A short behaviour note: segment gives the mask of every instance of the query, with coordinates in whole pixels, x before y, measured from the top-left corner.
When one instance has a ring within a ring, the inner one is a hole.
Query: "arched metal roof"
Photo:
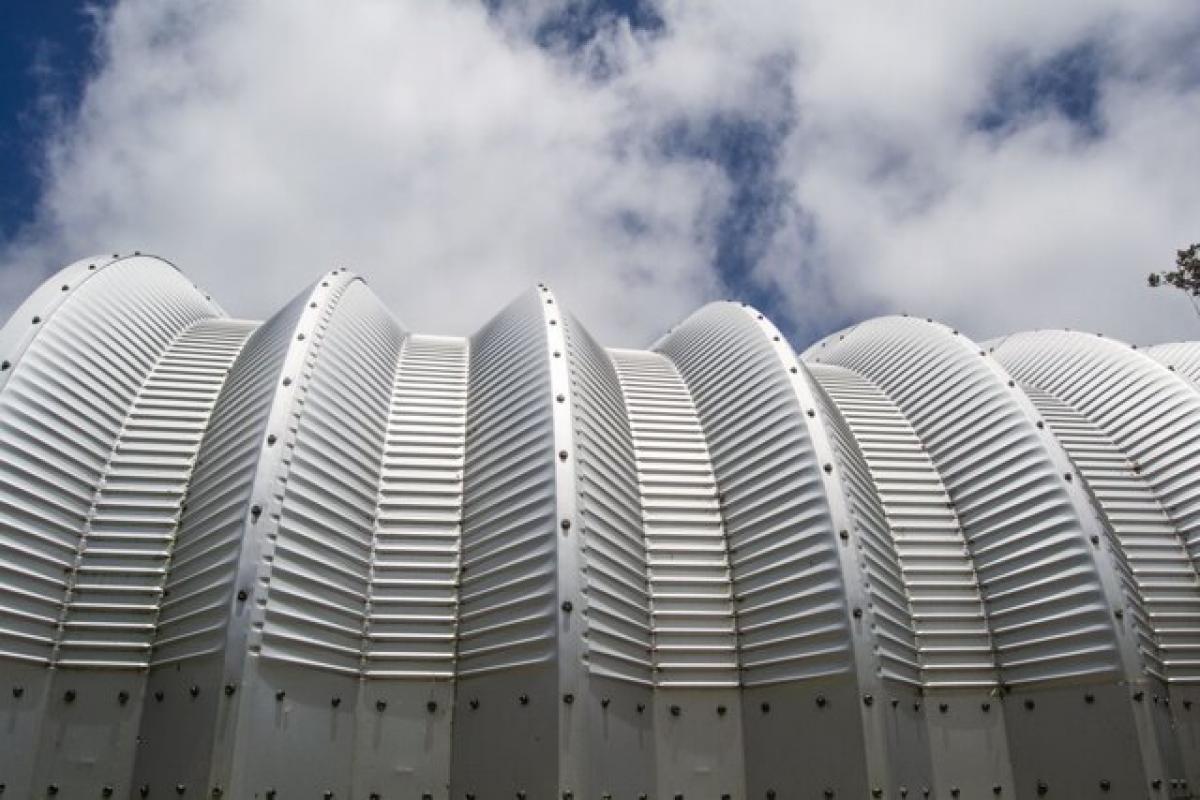
[[[1067,796],[1185,797],[1200,780],[1200,420],[1192,343],[1137,350],[1105,338],[1062,332],[1019,333],[983,348],[944,326],[903,316],[869,320],[815,344],[800,358],[766,317],[746,306],[719,302],[699,310],[647,350],[605,350],[543,285],[522,295],[472,337],[427,336],[406,330],[356,275],[334,269],[263,324],[232,320],[166,261],[138,255],[78,261],[35,291],[0,332],[0,679],[0,781],[13,796],[439,797],[467,798]]]

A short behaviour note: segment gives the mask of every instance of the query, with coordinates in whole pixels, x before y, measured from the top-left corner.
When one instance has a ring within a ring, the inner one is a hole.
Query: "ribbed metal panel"
[[[648,555],[656,684],[667,686],[738,686],[737,643],[728,550],[711,461],[701,425],[689,392],[669,359],[658,354],[626,350],[612,351],[628,410],[640,488],[646,551]]]
[[[1171,371],[1178,373],[1194,387],[1200,391],[1200,342],[1178,342],[1157,345],[1143,350],[1145,354],[1166,366]]]
[[[948,494],[923,445],[902,413],[879,388],[862,376],[842,368],[813,363],[809,370],[836,404],[861,449],[880,498],[899,560],[916,630],[924,685],[934,688],[945,687],[996,686],[997,676],[978,579],[959,523]]]
[[[294,403],[299,418],[294,436],[285,441],[287,471],[279,522],[272,539],[261,656],[356,675],[360,670],[380,472],[388,408],[403,331],[363,282],[352,282],[329,308],[314,333]]]
[[[538,298],[530,294],[513,303],[471,339],[469,392],[458,647],[458,675],[464,676],[553,659],[555,652],[556,542],[554,454],[545,326]]]
[[[1161,655],[1148,640],[1143,648],[1153,670],[1175,681],[1200,681],[1200,579],[1195,568],[1200,562],[1200,397],[1178,377],[1155,361],[1122,344],[1101,337],[1062,331],[1045,331],[1011,336],[996,346],[996,356],[1018,380],[1030,384],[1030,394],[1095,495],[1131,569],[1150,629],[1144,638],[1156,638]]]
[[[1065,478],[1014,392],[978,347],[948,328],[910,318],[889,317],[863,323],[812,347],[805,359],[847,367],[873,380],[903,412],[924,443],[954,503],[979,575],[1003,680],[1012,685],[1087,675],[1113,674],[1122,665],[1109,612],[1110,604],[1081,520],[1085,510],[1067,491]]]
[[[108,463],[87,521],[72,577],[55,662],[64,666],[147,668],[168,563],[188,482],[209,416],[233,360],[256,325],[240,321],[201,320],[180,334],[159,360],[139,390]]]
[[[921,667],[909,591],[884,508],[871,475],[870,469],[849,425],[838,408],[817,381],[813,380],[813,393],[839,462],[841,482],[858,535],[860,568],[866,580],[874,654],[879,662],[877,668],[882,677],[916,686],[922,683]]]
[[[582,527],[583,555],[586,566],[587,624],[587,654],[589,671],[602,675],[642,683],[651,682],[651,626],[647,563],[648,542],[644,539],[632,434],[617,373],[610,358],[575,318],[563,313],[563,331],[567,345],[574,446],[577,511]],[[558,453],[561,461],[569,460],[573,455],[565,451]]]
[[[219,394],[198,455],[173,551],[157,630],[152,661],[159,665],[222,651],[251,492],[284,359],[293,340],[296,324],[308,304],[308,292],[301,294],[253,333],[237,357]]]
[[[19,357],[6,355],[3,390],[0,394],[0,656],[35,662],[49,662],[98,488],[139,389],[174,339],[196,321],[216,316],[220,311],[166,262],[138,257],[100,265],[74,287],[63,282],[64,300],[52,304],[47,315],[9,321],[0,337],[5,343],[22,342]],[[21,336],[18,327],[30,326],[32,333]]]
[[[458,612],[458,574],[460,557],[468,382],[468,342],[458,338],[412,335],[405,340],[392,391],[379,494],[363,671],[369,677],[422,677],[451,678],[454,674],[455,640]]]
[[[684,380],[698,410],[722,495],[721,502],[730,548],[744,685],[764,684],[839,673],[849,670],[851,650],[841,569],[821,471],[794,392],[768,341],[741,307],[731,304],[712,304],[688,319],[654,348],[671,359]]]
[[[1070,796],[1185,796],[1200,780],[1200,586],[1195,561],[1200,514],[1200,392],[1189,380],[1190,344],[1149,353],[1091,336],[1031,333],[996,343],[994,356],[941,325],[894,317],[861,324],[798,358],[777,328],[751,308],[721,302],[700,310],[649,351],[605,351],[541,284],[468,339],[407,334],[357,277],[335,268],[262,326],[232,321],[166,262],[140,257],[74,264],[34,293],[0,335],[0,782],[9,796],[320,796],[507,797]]]

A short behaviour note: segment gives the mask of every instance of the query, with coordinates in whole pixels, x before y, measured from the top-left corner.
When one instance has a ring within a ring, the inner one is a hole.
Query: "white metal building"
[[[797,354],[771,323],[749,306],[717,302],[698,311],[646,351],[604,349],[544,286],[523,295],[469,339],[410,333],[354,274],[334,269],[263,324],[232,319],[166,261],[139,255],[78,261],[34,292],[0,332],[0,789],[4,796],[590,800],[772,798],[1193,797],[1200,770],[1200,343],[1141,350],[1095,335],[1058,331],[1023,333],[982,345],[933,321],[900,316],[868,320]]]

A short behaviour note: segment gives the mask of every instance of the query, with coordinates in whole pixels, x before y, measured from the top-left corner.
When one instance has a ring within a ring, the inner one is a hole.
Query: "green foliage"
[[[1151,273],[1148,278],[1148,285],[1153,288],[1165,285],[1175,287],[1184,291],[1192,297],[1200,296],[1200,243],[1194,243],[1188,248],[1177,251],[1176,266],[1175,270]]]

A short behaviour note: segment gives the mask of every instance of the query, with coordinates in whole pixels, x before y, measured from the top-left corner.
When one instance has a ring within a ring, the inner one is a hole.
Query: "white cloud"
[[[657,6],[663,30],[648,34],[612,16],[583,51],[537,47],[531,34],[564,4],[535,0],[491,16],[482,4],[418,2],[164,3],[122,0],[103,24],[103,60],[76,119],[65,124],[49,152],[45,196],[35,224],[0,250],[0,288],[14,305],[36,271],[96,250],[148,250],[170,257],[236,313],[265,316],[324,268],[345,264],[364,274],[406,323],[423,330],[468,333],[517,292],[544,278],[602,339],[615,344],[643,344],[703,300],[742,290],[768,291],[798,331],[811,332],[859,315],[900,309],[939,316],[982,338],[1020,327],[1070,325],[1138,340],[1195,337],[1200,328],[1183,298],[1143,288],[1146,271],[1167,266],[1174,248],[1200,237],[1200,64],[1190,48],[1200,17],[1191,4],[1162,1],[980,4],[926,3],[864,7],[748,0],[733,5],[665,0]],[[736,196],[733,178],[709,152],[663,148],[664,130],[716,117],[765,123],[782,134],[768,174],[785,189],[785,203],[759,225],[765,257],[739,280],[715,263],[719,223]],[[1004,71],[1037,65],[1089,41],[1100,55],[1097,114],[1102,134],[1089,137],[1050,107],[1032,104],[1001,133],[972,126]]]

